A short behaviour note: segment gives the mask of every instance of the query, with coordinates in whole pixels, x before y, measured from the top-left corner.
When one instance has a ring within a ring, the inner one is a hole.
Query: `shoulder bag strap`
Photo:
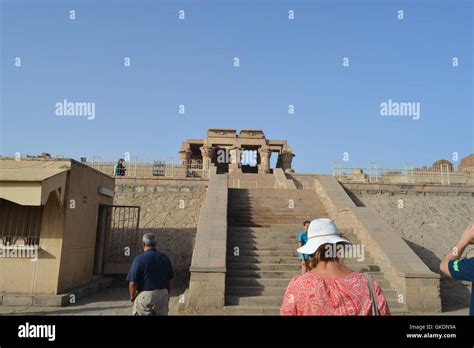
[[[372,305],[371,304],[372,310],[372,315],[377,316],[379,315],[378,306],[377,308],[377,303],[374,290],[373,283],[372,279],[369,273],[364,273],[368,281],[369,289]]]

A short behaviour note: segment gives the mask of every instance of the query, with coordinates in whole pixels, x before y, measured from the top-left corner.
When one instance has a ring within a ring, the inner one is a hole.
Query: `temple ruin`
[[[262,130],[252,129],[242,129],[238,135],[236,129],[218,128],[213,129],[208,129],[206,139],[189,139],[182,143],[179,153],[181,162],[186,164],[190,161],[202,161],[205,170],[214,164],[217,168],[217,174],[230,173],[251,173],[268,174],[272,173],[272,168],[270,168],[270,160],[273,152],[278,156],[277,161],[276,168],[281,168],[286,172],[292,172],[292,160],[294,155],[286,140],[272,140],[266,139]],[[256,161],[255,165],[247,164],[241,160],[243,156],[247,151],[255,151],[256,155]]]

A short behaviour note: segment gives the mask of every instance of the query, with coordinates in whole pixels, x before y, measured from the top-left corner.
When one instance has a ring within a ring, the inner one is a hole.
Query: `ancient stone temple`
[[[253,173],[268,174],[272,172],[270,165],[270,160],[273,152],[278,156],[276,166],[277,168],[281,168],[286,172],[292,172],[291,166],[294,155],[286,140],[272,140],[266,139],[262,130],[250,129],[242,129],[238,135],[235,129],[208,129],[206,139],[189,139],[183,143],[179,152],[181,163],[187,163],[190,161],[202,161],[204,167],[208,167],[214,165],[217,167],[217,173]],[[244,157],[251,157],[254,153],[253,161],[244,161]]]

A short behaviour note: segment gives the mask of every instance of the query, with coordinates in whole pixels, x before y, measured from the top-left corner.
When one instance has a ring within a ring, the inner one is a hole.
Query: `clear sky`
[[[17,152],[33,155],[43,152],[75,158],[100,155],[113,161],[127,152],[145,161],[176,157],[182,140],[205,137],[207,128],[261,128],[269,139],[287,139],[296,155],[292,166],[299,172],[331,172],[332,161],[341,160],[344,152],[348,152],[350,163],[358,165],[374,161],[392,165],[410,162],[429,165],[439,158],[451,159],[455,151],[460,159],[473,151],[473,1],[337,1],[262,1],[212,1],[208,0],[178,1],[47,1],[1,0],[1,155],[12,155]],[[420,103],[420,118],[380,116],[380,104],[387,101]],[[72,102],[95,102],[95,117],[60,117],[55,114],[56,104],[65,100]],[[295,20],[288,20],[288,10],[295,10]],[[131,67],[124,67],[124,57],[130,57]],[[185,105],[185,115],[178,114],[179,105]],[[343,67],[343,57],[349,57],[349,67]],[[180,9],[185,11],[185,21],[178,18]],[[76,20],[70,20],[70,9],[76,12]],[[404,20],[398,19],[398,10],[404,10]],[[240,67],[234,67],[234,57],[240,58]],[[295,109],[293,116],[287,112],[290,103]],[[458,58],[459,66],[453,68],[453,56]],[[15,66],[17,56],[21,59],[21,67]]]

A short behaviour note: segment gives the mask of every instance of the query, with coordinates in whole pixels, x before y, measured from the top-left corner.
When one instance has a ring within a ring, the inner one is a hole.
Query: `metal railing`
[[[441,184],[445,185],[458,184],[474,184],[474,172],[470,171],[452,171],[447,164],[442,164],[437,168],[427,167],[415,168],[413,164],[409,163],[402,165],[387,166],[376,162],[371,162],[366,166],[356,166],[339,162],[333,162],[333,175],[340,181],[348,182],[373,183],[412,183]]]
[[[210,167],[208,163],[205,163],[201,160],[188,160],[181,163],[175,163],[173,158],[168,158],[165,160],[159,160],[151,162],[140,162],[137,157],[131,157],[129,161],[123,161],[124,170],[115,170],[115,166],[118,162],[107,161],[103,161],[101,156],[94,156],[91,162],[86,162],[86,164],[97,170],[109,175],[117,177],[134,178],[141,177],[184,178],[201,178],[208,179],[210,175]]]

